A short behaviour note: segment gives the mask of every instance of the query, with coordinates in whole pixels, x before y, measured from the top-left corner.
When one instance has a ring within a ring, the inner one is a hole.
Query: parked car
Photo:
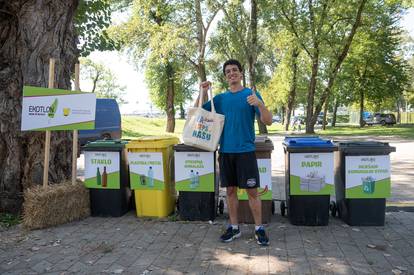
[[[99,139],[117,139],[121,138],[121,116],[120,112],[119,107],[115,99],[103,99],[96,99],[95,130],[79,130],[79,140],[81,147],[89,141],[95,141]]]
[[[274,115],[272,118],[272,122],[275,123],[280,123],[281,121],[281,117],[278,115]]]
[[[388,125],[392,125],[396,124],[396,119],[394,114],[376,113],[373,116],[364,120],[367,125],[371,126],[375,124],[379,124],[383,126]]]

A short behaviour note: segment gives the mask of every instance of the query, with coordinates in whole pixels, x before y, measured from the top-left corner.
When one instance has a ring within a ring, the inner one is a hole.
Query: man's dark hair
[[[223,66],[223,73],[225,76],[225,69],[227,65],[236,65],[241,73],[243,70],[241,63],[237,60],[233,59],[230,59],[226,61]]]

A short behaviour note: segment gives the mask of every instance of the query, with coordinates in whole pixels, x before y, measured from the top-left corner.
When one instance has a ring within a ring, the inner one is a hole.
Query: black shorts
[[[257,188],[260,186],[258,166],[256,157],[255,152],[247,152],[245,153],[220,153],[219,158],[220,173],[221,187],[236,186],[243,189],[253,188]]]

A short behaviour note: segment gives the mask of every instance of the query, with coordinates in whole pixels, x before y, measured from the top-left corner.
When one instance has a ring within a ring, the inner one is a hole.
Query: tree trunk
[[[76,40],[73,23],[73,16],[78,4],[78,0],[57,0],[53,1],[39,0],[17,0],[13,1],[2,1],[0,12],[0,144],[0,210],[15,213],[21,212],[23,190],[33,185],[42,184],[45,134],[41,132],[20,132],[22,92],[23,85],[27,85],[47,87],[49,58],[56,58],[55,84],[57,88],[71,89],[70,76],[77,58]],[[72,136],[70,131],[64,132],[52,132],[50,155],[49,182],[56,183],[71,177],[71,154]]]
[[[328,97],[326,101],[325,101],[323,114],[322,127],[323,130],[326,130],[327,120],[327,111],[328,109],[329,99]]]
[[[398,98],[397,101],[397,115],[396,122],[399,124],[401,124],[401,107],[402,103],[400,98]]]
[[[285,124],[285,131],[288,131],[293,107],[295,104],[296,95],[297,81],[297,58],[299,54],[298,48],[296,46],[292,51],[292,59],[291,63],[292,75],[292,80],[291,85],[288,96],[288,101],[287,103],[285,117],[286,117]]]
[[[181,102],[179,107],[180,109],[180,119],[185,119],[185,111],[184,107],[182,103]]]
[[[195,13],[197,28],[198,53],[198,57],[197,64],[196,63],[198,78],[200,83],[204,81],[206,81],[206,70],[204,58],[206,45],[206,30],[205,32],[204,25],[202,15],[201,5],[200,0],[196,0],[194,1],[195,7]],[[203,95],[202,103],[208,101],[208,95],[207,93]]]
[[[248,32],[249,40],[249,49],[246,49],[247,51],[248,70],[249,78],[249,85],[252,90],[256,91],[256,74],[255,67],[257,59],[257,4],[257,0],[250,0],[250,11],[249,34]],[[266,125],[260,120],[260,116],[256,115],[256,118],[259,130],[259,134],[266,134],[268,133]]]
[[[365,122],[363,118],[364,106],[364,93],[362,88],[360,88],[360,116],[359,123],[360,127],[363,127],[365,124]]]
[[[331,90],[339,70],[348,53],[350,47],[357,30],[361,23],[362,15],[367,0],[361,0],[359,4],[355,21],[342,49],[341,52],[337,58],[332,70],[329,75],[328,83],[323,92],[319,102],[315,108],[313,113],[308,116],[312,116],[311,121],[312,125],[314,125],[321,110],[324,103],[331,93]]]
[[[313,108],[316,86],[318,72],[319,64],[319,53],[320,52],[316,51],[315,55],[312,59],[312,68],[311,79],[309,84],[307,100],[306,117],[306,133],[309,134],[313,134],[314,132],[314,126],[316,121],[316,119],[314,123],[312,120]]]
[[[281,121],[282,125],[284,125],[286,117],[285,114],[285,108],[283,105],[281,108]]]
[[[339,102],[337,98],[335,98],[335,100],[333,112],[332,123],[332,127],[335,127],[336,125],[337,115],[337,111],[339,106]]]
[[[175,94],[174,85],[174,80],[175,74],[174,69],[170,63],[168,63],[166,68],[167,70],[168,81],[167,88],[167,94],[166,101],[167,99],[166,105],[167,121],[166,132],[173,133],[175,129],[175,120],[174,99],[174,92]]]

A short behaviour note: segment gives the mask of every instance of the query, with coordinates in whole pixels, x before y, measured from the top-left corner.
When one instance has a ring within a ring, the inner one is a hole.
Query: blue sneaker
[[[257,241],[258,244],[262,246],[268,246],[269,244],[269,238],[267,236],[265,231],[263,227],[262,226],[257,230],[255,232],[255,237]]]
[[[224,242],[230,242],[237,238],[239,238],[241,236],[241,232],[239,228],[237,229],[233,229],[232,225],[231,227],[230,225],[220,238],[221,241]]]

